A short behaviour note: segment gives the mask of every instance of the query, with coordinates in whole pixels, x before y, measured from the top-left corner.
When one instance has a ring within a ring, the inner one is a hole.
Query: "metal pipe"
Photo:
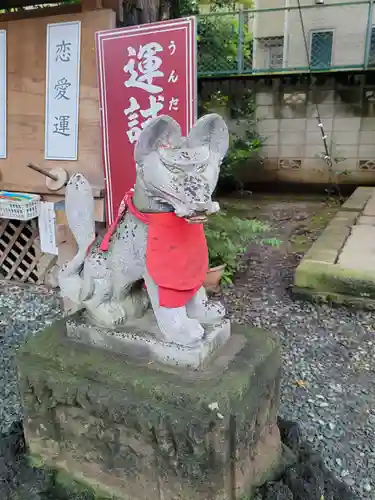
[[[244,23],[245,19],[243,11],[241,10],[238,15],[238,40],[237,61],[237,71],[240,76],[243,73],[244,65],[243,51],[244,37]]]
[[[288,66],[288,57],[289,35],[289,14],[290,0],[285,0],[284,22],[284,30],[283,51],[283,68],[287,68]]]
[[[253,12],[255,11],[249,11],[251,12],[253,21],[252,26],[253,35],[252,54],[252,70],[256,69],[257,67],[257,46],[258,42],[257,31],[258,23],[257,14]],[[255,0],[255,7],[259,6],[258,5],[258,0]]]
[[[335,7],[349,6],[368,5],[369,0],[359,0],[353,1],[345,1],[339,2],[332,4],[319,4],[303,5],[302,8],[303,10],[320,9],[327,9]],[[283,7],[267,8],[260,8],[250,9],[251,12],[277,12],[286,10],[284,5]],[[298,6],[294,6],[290,5],[289,10],[294,11],[299,9]],[[220,13],[221,16],[226,13]],[[217,14],[212,14],[215,15]]]
[[[48,171],[31,163],[30,163],[26,165],[28,166],[27,167],[34,171],[35,171],[49,178],[54,181],[58,181],[59,180],[58,176],[52,174]]]
[[[372,21],[374,9],[374,0],[369,0],[368,16],[367,27],[365,44],[364,63],[364,69],[368,69],[371,48],[372,30]]]
[[[304,10],[319,9],[327,8],[327,9],[336,7],[349,6],[368,5],[371,0],[352,0],[350,1],[345,1],[339,2],[332,4],[319,4],[303,5],[302,8]],[[257,8],[256,4],[254,9],[246,9],[243,11],[250,14],[266,12],[281,12],[286,10],[285,6],[281,7],[269,8]],[[198,18],[211,17],[219,17],[237,14],[239,10],[234,11],[226,12],[212,12],[198,15]],[[289,8],[290,11],[298,11],[298,6],[294,6],[290,5]]]

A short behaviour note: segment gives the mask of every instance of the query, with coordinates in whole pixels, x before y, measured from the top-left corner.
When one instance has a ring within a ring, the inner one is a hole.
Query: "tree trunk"
[[[137,8],[140,12],[140,24],[144,24],[159,21],[160,19],[160,0],[137,0]]]
[[[123,4],[124,16],[124,25],[129,26],[143,24],[160,21],[169,17],[169,0],[124,0]]]
[[[123,6],[124,10],[124,25],[129,26],[154,22],[166,19],[174,19],[188,15],[192,15],[196,14],[195,9],[191,7],[188,0],[124,0]]]

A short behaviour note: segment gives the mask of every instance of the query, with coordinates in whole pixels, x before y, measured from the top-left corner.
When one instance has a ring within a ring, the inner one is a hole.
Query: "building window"
[[[277,69],[283,67],[283,57],[284,37],[266,37],[264,38],[258,38],[258,47],[261,54],[262,65],[264,65],[264,69]]]
[[[314,69],[321,69],[330,68],[332,63],[333,39],[333,30],[323,30],[319,31],[311,31],[311,45],[310,49],[311,59],[311,67]]]
[[[375,26],[372,27],[370,42],[369,53],[368,64],[372,66],[374,66],[375,64]]]
[[[273,44],[269,46],[269,67],[273,69],[283,68],[283,48],[284,44],[283,41],[283,37],[279,39],[275,40]]]

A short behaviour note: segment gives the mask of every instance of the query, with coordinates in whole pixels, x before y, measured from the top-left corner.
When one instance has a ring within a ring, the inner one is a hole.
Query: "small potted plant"
[[[210,216],[205,229],[209,253],[209,263],[210,267],[204,285],[207,290],[212,291],[217,291],[221,282],[232,283],[233,276],[238,269],[239,261],[239,257],[245,252],[250,241],[256,240],[261,243],[274,245],[278,245],[279,241],[275,239],[263,239],[259,237],[271,228],[269,225],[255,219],[243,219],[234,216],[229,218],[225,212]]]

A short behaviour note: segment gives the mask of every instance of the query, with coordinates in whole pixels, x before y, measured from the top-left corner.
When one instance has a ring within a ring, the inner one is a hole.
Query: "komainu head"
[[[161,116],[156,118],[147,125],[141,134],[135,148],[135,159],[137,166],[137,175],[136,190],[142,190],[146,196],[170,208],[177,216],[187,218],[202,214],[209,214],[217,211],[217,205],[212,200],[212,195],[218,180],[220,165],[227,151],[229,144],[229,136],[228,129],[224,121],[219,115],[209,114],[199,119],[187,137],[182,136],[180,126],[171,118],[167,116]]]

